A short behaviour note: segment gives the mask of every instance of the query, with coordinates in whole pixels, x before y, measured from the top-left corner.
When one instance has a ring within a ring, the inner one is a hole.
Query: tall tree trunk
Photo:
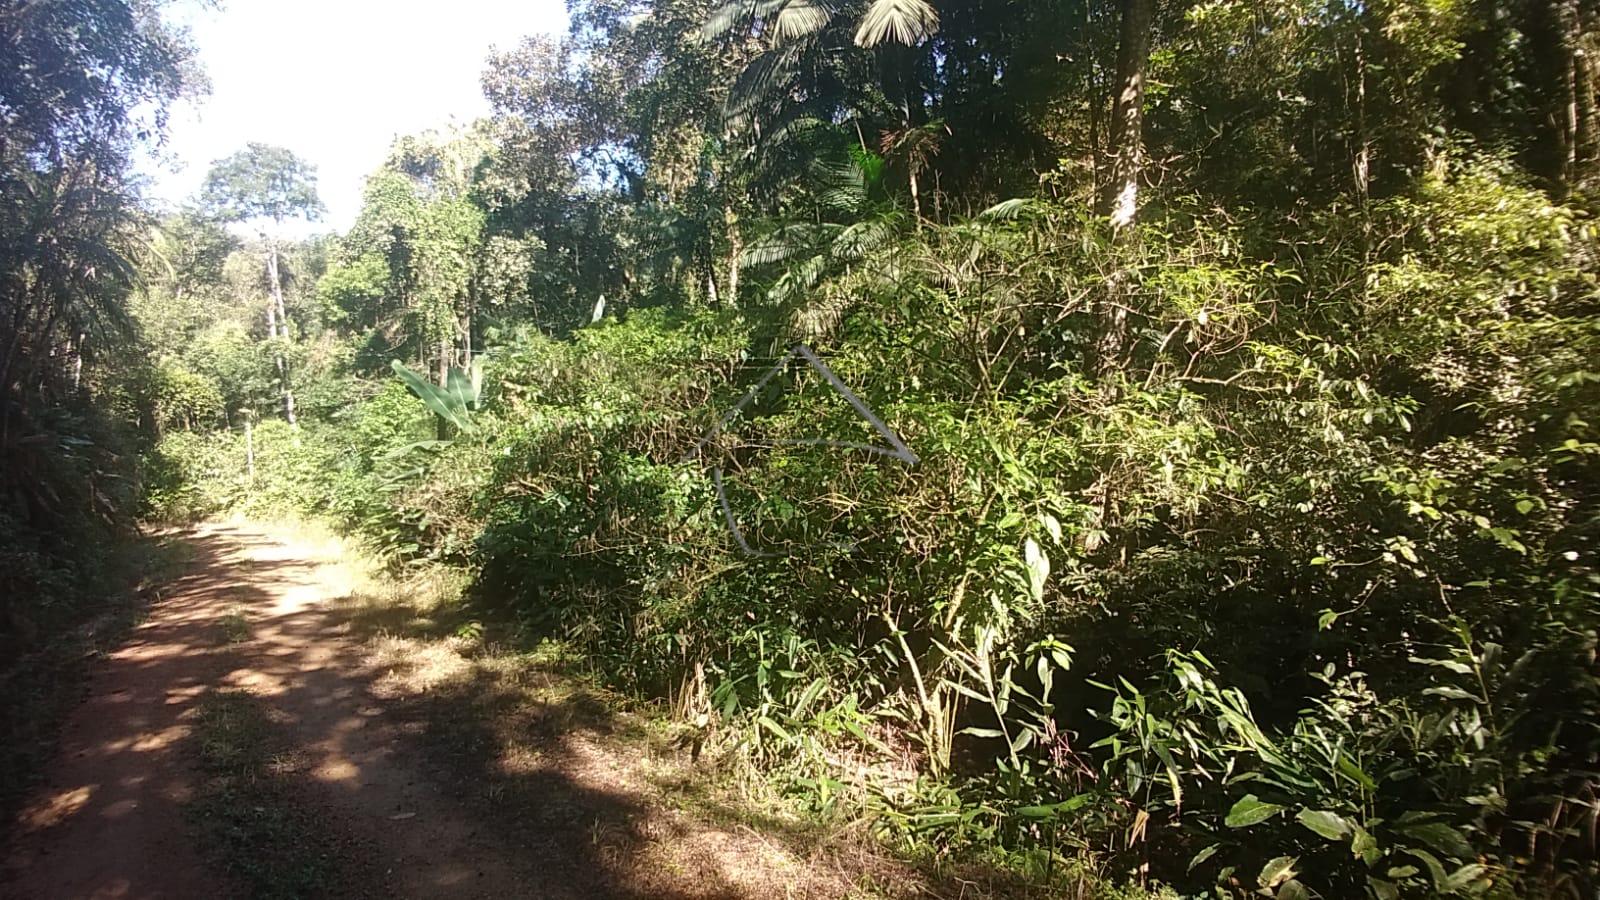
[[[1368,70],[1365,48],[1365,22],[1358,19],[1356,28],[1354,53],[1355,61],[1355,123],[1357,147],[1352,164],[1353,179],[1359,199],[1365,209],[1370,195],[1372,152],[1372,145],[1367,127],[1367,88]]]
[[[86,332],[80,332],[70,345],[72,374],[71,375],[73,392],[77,392],[81,389],[83,361],[83,345],[87,337]]]
[[[1111,176],[1100,201],[1102,215],[1109,216],[1113,229],[1119,232],[1136,223],[1138,204],[1138,185],[1144,162],[1142,131],[1144,94],[1153,16],[1153,0],[1122,0],[1115,101],[1108,134]]]
[[[244,428],[246,443],[247,476],[250,483],[254,484],[256,473],[253,437],[253,417],[248,409],[244,414]]]
[[[445,390],[448,386],[450,363],[450,357],[452,344],[449,336],[441,336],[438,343],[437,380],[440,388]],[[449,426],[442,417],[435,416],[436,436],[437,440],[445,440],[449,438]]]
[[[729,254],[727,270],[727,301],[730,307],[737,307],[741,274],[742,256],[744,247],[739,228],[739,218],[731,203],[724,206],[724,217],[729,243]]]
[[[280,339],[286,344],[290,340],[290,336],[281,284],[278,253],[275,238],[267,238],[268,254],[267,258],[270,296],[268,314],[269,338]],[[292,426],[297,424],[294,400],[287,363],[281,345],[275,349],[275,361],[279,376],[285,420]]]
[[[1600,11],[1584,0],[1548,0],[1531,5],[1527,24],[1528,56],[1537,66],[1534,88],[1543,114],[1546,139],[1534,145],[1532,166],[1548,180],[1557,199],[1565,199],[1572,191],[1591,182],[1600,171],[1600,124],[1596,111],[1597,63],[1594,41]]]
[[[473,330],[477,304],[476,291],[469,287],[465,308],[462,317],[461,326],[463,343],[462,354],[462,367],[470,371],[472,367],[474,355]]]
[[[918,169],[914,160],[909,167],[909,189],[913,205],[915,228],[918,233],[922,232],[923,220],[918,177]]]
[[[1597,28],[1600,24],[1600,5],[1571,1],[1570,21],[1571,29],[1568,40],[1572,55],[1573,128],[1572,185],[1580,189],[1594,189],[1596,176],[1600,174],[1600,123],[1596,92],[1600,85],[1600,59],[1596,58],[1600,48],[1596,46]]]
[[[1153,16],[1153,0],[1123,0],[1122,6],[1113,116],[1108,131],[1111,175],[1099,200],[1099,213],[1109,218],[1114,245],[1131,253],[1137,221],[1139,183],[1143,173],[1144,155],[1142,132],[1145,75],[1148,62]],[[1127,260],[1119,260],[1115,271],[1107,278],[1096,364],[1097,373],[1104,378],[1121,364],[1128,340],[1128,312],[1132,298],[1134,275]]]

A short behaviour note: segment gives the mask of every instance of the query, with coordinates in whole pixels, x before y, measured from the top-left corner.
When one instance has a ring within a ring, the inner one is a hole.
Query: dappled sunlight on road
[[[651,755],[615,738],[614,711],[581,691],[533,698],[536,676],[460,637],[407,638],[361,616],[390,614],[341,602],[371,584],[335,543],[308,541],[239,524],[210,524],[186,535],[194,555],[185,572],[161,589],[147,620],[94,672],[89,697],[70,719],[47,783],[21,816],[0,877],[0,894],[9,897],[229,897],[245,890],[198,841],[186,808],[207,785],[194,744],[200,709],[222,691],[248,700],[284,751],[272,753],[266,776],[281,780],[293,804],[309,815],[307,837],[342,870],[323,889],[330,896],[622,898],[697,898],[834,895],[832,890],[797,889],[804,864],[759,835],[694,824],[652,802]]]
[[[202,694],[228,669],[217,624],[229,606],[264,602],[276,581],[304,568],[288,560],[268,562],[252,559],[252,548],[268,544],[265,538],[218,527],[198,530],[188,539],[195,555],[185,575],[160,588],[146,619],[119,649],[106,655],[91,677],[88,697],[66,723],[57,760],[47,769],[45,786],[19,817],[18,834],[5,856],[3,891],[16,897],[70,897],[219,896],[221,882],[211,874],[185,834],[182,805],[193,794],[194,772],[181,748],[191,729],[191,714]]]

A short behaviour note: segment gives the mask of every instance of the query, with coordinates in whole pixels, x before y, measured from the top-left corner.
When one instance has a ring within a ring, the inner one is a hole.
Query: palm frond
[[[815,254],[788,269],[773,285],[768,294],[769,299],[780,305],[786,305],[809,295],[822,280],[829,270],[827,256]]]
[[[756,0],[729,0],[714,11],[712,15],[698,32],[700,40],[707,42],[722,40],[736,31],[748,29],[756,14]]]
[[[739,74],[730,90],[725,103],[725,115],[732,117],[748,113],[763,102],[772,105],[776,86],[787,82],[795,70],[799,55],[797,45],[787,45],[761,53]]]
[[[783,120],[764,132],[759,142],[769,157],[772,152],[792,144],[804,145],[820,132],[825,132],[829,126],[819,118],[801,115]]]
[[[939,24],[938,13],[927,0],[874,0],[863,16],[855,36],[856,45],[867,48],[873,48],[891,40],[909,46],[923,42],[935,33]]]
[[[770,265],[787,261],[802,254],[811,252],[829,238],[830,228],[811,224],[790,224],[782,227],[755,240],[745,248],[740,258],[743,265],[752,266]]]
[[[816,195],[819,203],[825,211],[842,218],[860,214],[868,204],[868,175],[855,160],[847,157],[842,160],[817,159],[812,162],[812,174],[819,186]]]
[[[829,337],[837,330],[853,304],[853,297],[845,292],[830,289],[810,302],[797,307],[792,312],[788,323],[791,340],[812,342]]]
[[[833,242],[829,251],[834,258],[843,261],[856,261],[864,258],[890,243],[895,235],[895,230],[890,222],[884,219],[872,219],[855,223],[845,228]]]
[[[983,221],[1010,221],[1023,218],[1031,214],[1040,208],[1038,201],[1031,198],[1012,198],[991,206],[978,214],[977,219]]]
[[[793,41],[813,35],[822,30],[831,20],[835,12],[833,5],[825,0],[787,0],[774,18],[772,25],[774,34],[779,41]]]
[[[867,198],[865,190],[859,185],[841,184],[823,190],[816,195],[819,203],[827,212],[843,217],[857,214],[866,206]]]

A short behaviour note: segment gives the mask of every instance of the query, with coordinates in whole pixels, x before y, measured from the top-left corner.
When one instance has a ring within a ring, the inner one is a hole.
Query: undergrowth
[[[159,598],[159,590],[187,560],[186,546],[166,533],[132,536],[102,552],[94,572],[66,596],[55,599],[50,640],[23,646],[0,669],[0,789],[0,818],[8,822],[30,789],[38,783],[44,764],[54,752],[65,716],[82,697],[87,673],[96,658],[117,647],[143,614],[145,606]]]

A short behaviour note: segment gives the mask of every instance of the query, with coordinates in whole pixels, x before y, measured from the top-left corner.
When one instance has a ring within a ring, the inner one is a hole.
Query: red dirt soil
[[[25,807],[0,858],[0,898],[224,898],[249,896],[249,885],[225,871],[187,806],[205,786],[194,734],[197,709],[209,690],[243,691],[260,703],[292,749],[284,770],[303,820],[314,822],[318,845],[338,870],[316,894],[335,897],[502,898],[674,897],[683,898],[839,896],[852,891],[839,868],[800,857],[750,828],[712,825],[667,808],[648,794],[637,748],[606,746],[604,735],[564,734],[540,752],[554,760],[518,783],[514,809],[483,801],[500,790],[482,770],[463,772],[429,753],[418,735],[428,727],[391,708],[400,702],[381,682],[387,670],[349,630],[335,607],[351,590],[350,571],[322,549],[298,545],[251,526],[211,524],[183,536],[193,552],[185,571],[159,591],[146,619],[119,649],[95,665],[85,702],[71,714],[43,786]]]

